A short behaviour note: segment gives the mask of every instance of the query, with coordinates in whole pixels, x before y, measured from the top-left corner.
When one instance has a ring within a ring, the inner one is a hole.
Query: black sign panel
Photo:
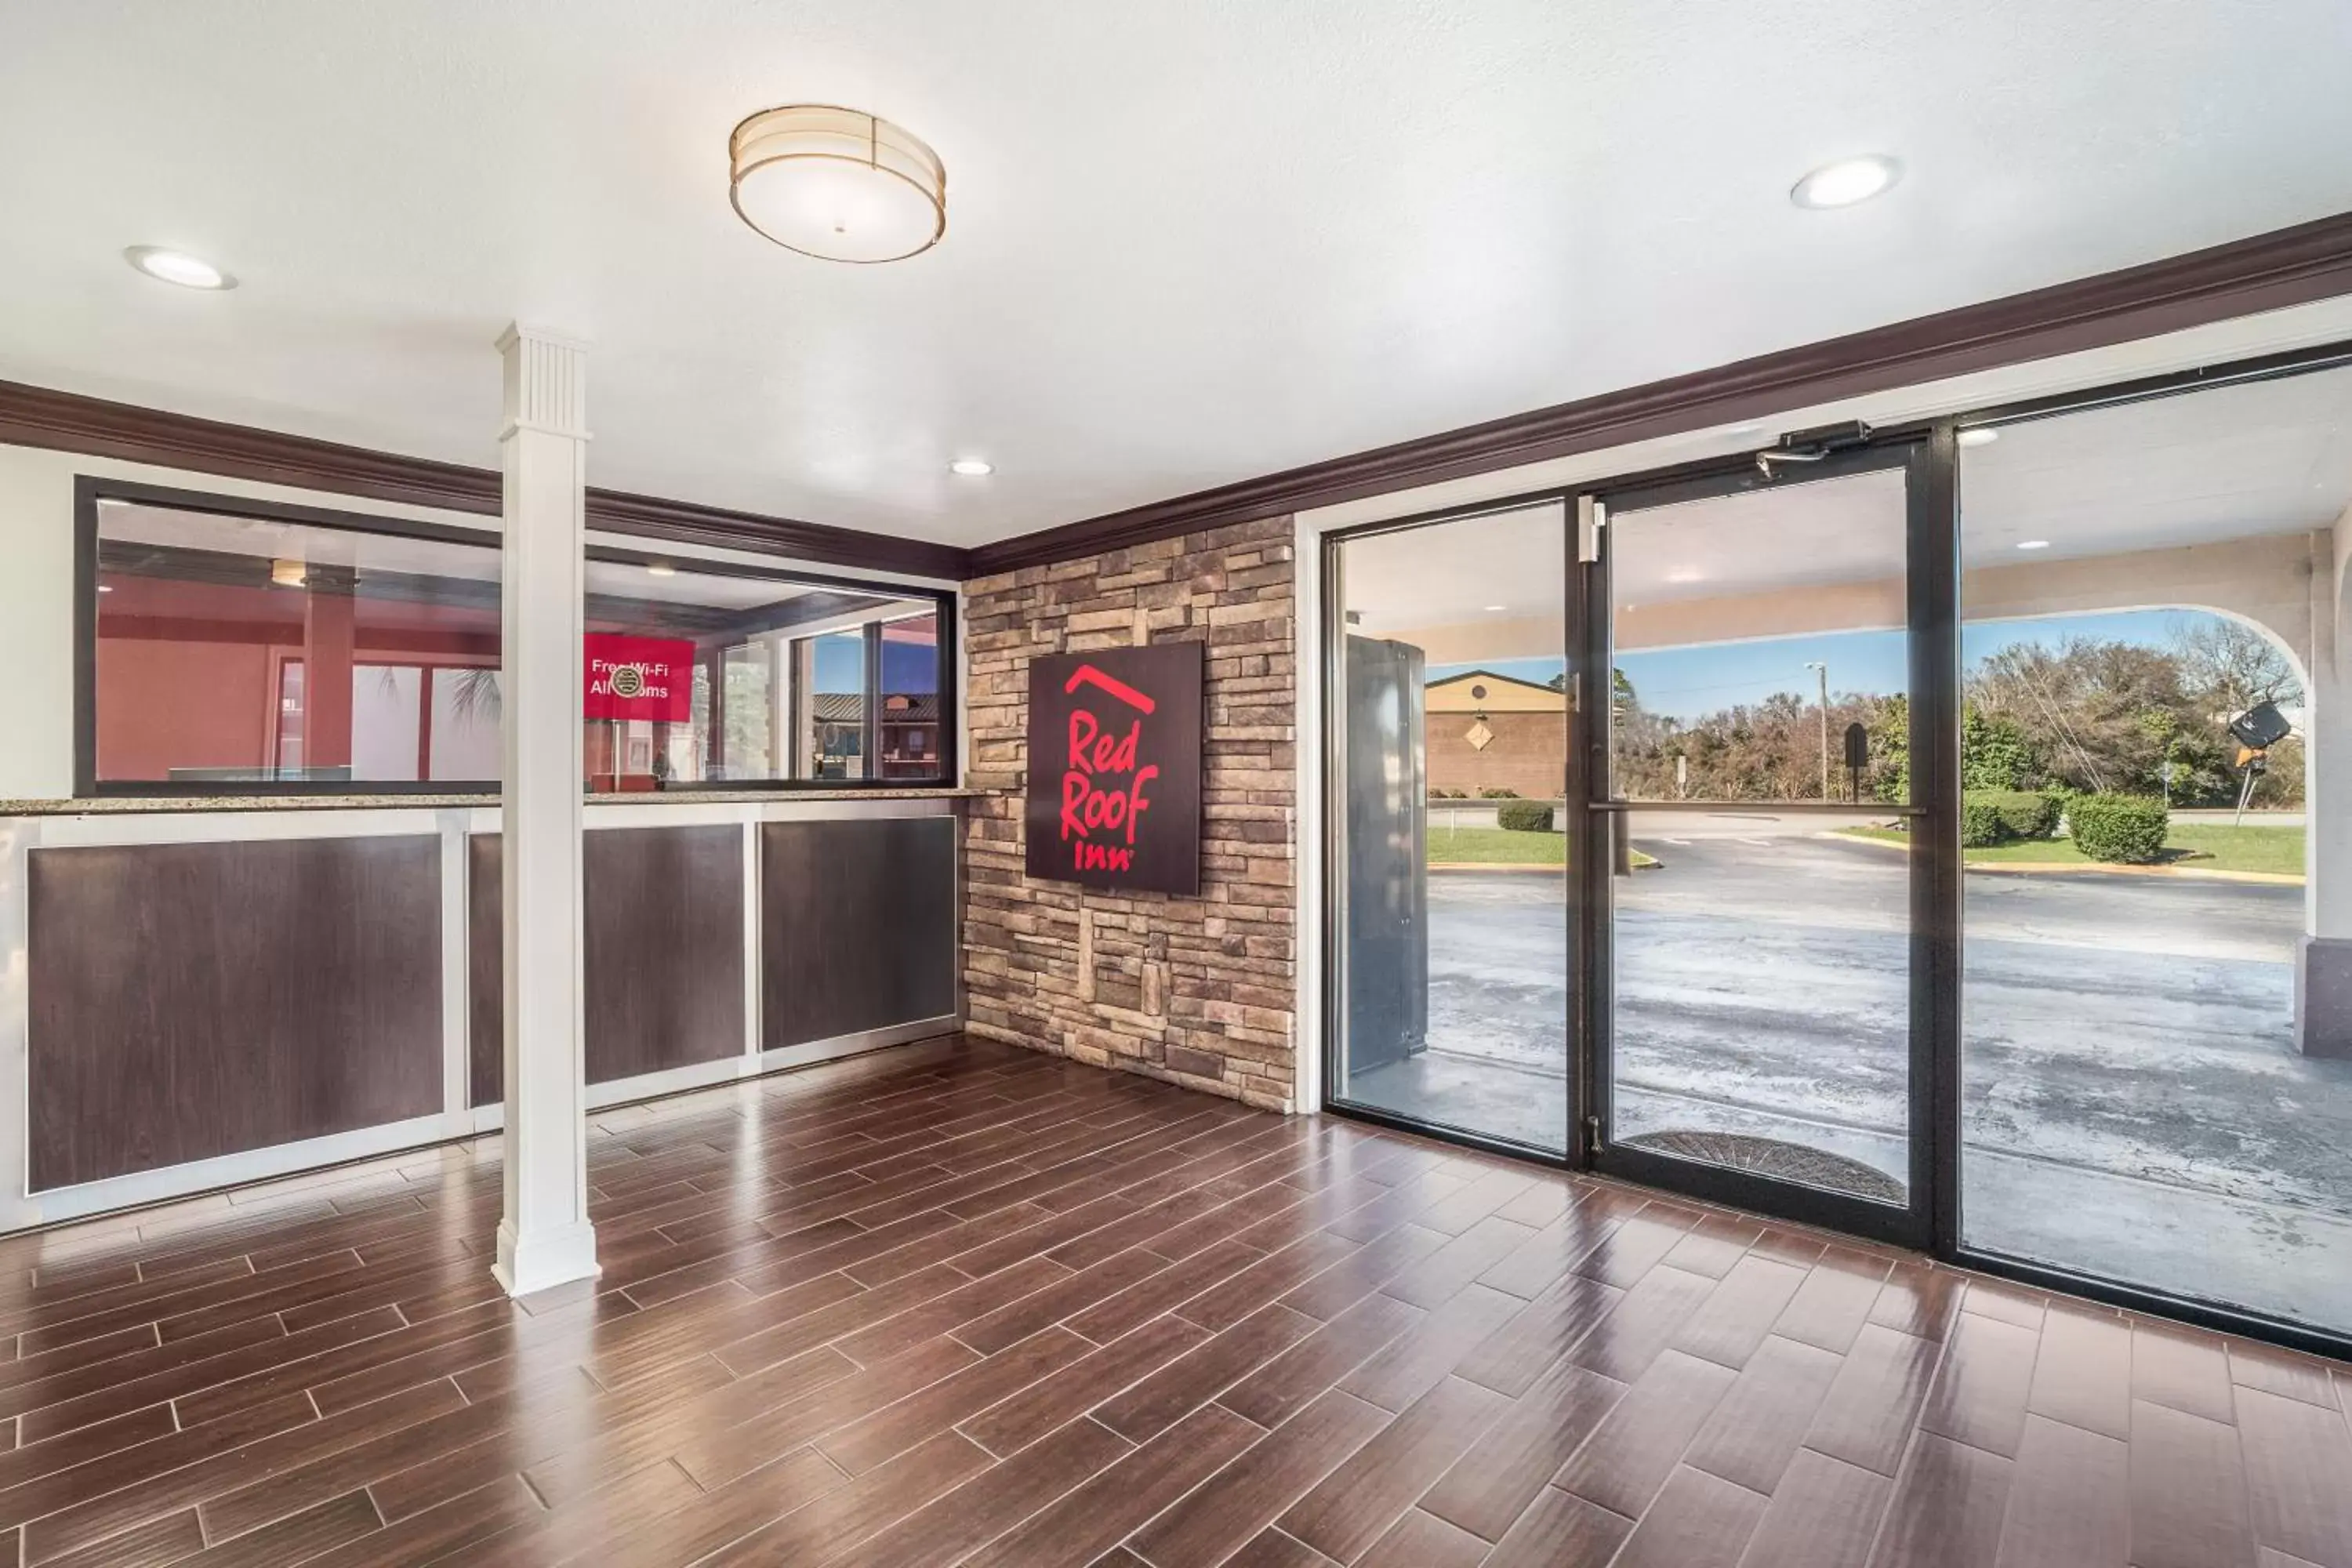
[[[1107,889],[1198,894],[1200,883],[1204,653],[1199,641],[1037,658],[1029,669],[1028,773],[1025,807],[1025,869],[1031,877]]]
[[[2231,721],[2228,727],[2231,734],[2248,748],[2259,751],[2274,745],[2292,732],[2292,726],[2273,702],[2263,701]]]

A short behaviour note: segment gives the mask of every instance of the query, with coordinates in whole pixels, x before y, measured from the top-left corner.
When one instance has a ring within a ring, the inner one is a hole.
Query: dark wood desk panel
[[[839,818],[762,824],[762,1047],[770,1049],[950,1015],[955,1011],[957,821],[943,817]]]
[[[29,852],[29,1183],[40,1191],[429,1115],[442,1108],[440,846],[431,835],[38,848]]]
[[[724,826],[597,829],[583,835],[586,1080],[593,1085],[743,1054],[742,831]],[[470,1089],[474,1105],[495,1102],[503,1093],[501,843],[497,835],[475,835],[468,845]]]
[[[473,834],[467,839],[468,1103],[477,1108],[503,1100],[502,901],[500,837],[493,834]]]

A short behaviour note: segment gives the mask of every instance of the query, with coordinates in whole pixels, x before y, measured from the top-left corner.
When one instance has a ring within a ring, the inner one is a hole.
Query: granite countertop
[[[376,795],[117,796],[13,800],[0,799],[0,817],[98,815],[230,813],[299,810],[496,808],[500,797],[492,794],[408,794]],[[583,799],[590,805],[776,804],[981,797],[1002,793],[994,789],[929,786],[891,788],[655,791],[587,794]]]

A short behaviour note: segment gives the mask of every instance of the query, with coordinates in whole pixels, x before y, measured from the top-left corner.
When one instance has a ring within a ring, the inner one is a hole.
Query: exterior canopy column
[[[2352,509],[2330,528],[2313,534],[2312,651],[2305,723],[2306,733],[2306,932],[2299,945],[2295,968],[2295,1025],[2298,1045],[2305,1055],[2352,1058],[2352,655],[2345,633],[2352,625]]]

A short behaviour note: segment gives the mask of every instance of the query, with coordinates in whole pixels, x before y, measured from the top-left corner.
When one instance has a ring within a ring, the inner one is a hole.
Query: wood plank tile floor
[[[1298,1568],[1668,1568],[1983,1564],[1997,1568],[2352,1568],[2352,1439],[2336,1366],[1624,1188],[1496,1161],[1330,1119],[1281,1119],[1134,1078],[953,1038],[600,1116],[590,1156],[604,1277],[515,1304],[486,1273],[500,1200],[496,1138],[0,1243],[0,1564],[725,1563]]]

